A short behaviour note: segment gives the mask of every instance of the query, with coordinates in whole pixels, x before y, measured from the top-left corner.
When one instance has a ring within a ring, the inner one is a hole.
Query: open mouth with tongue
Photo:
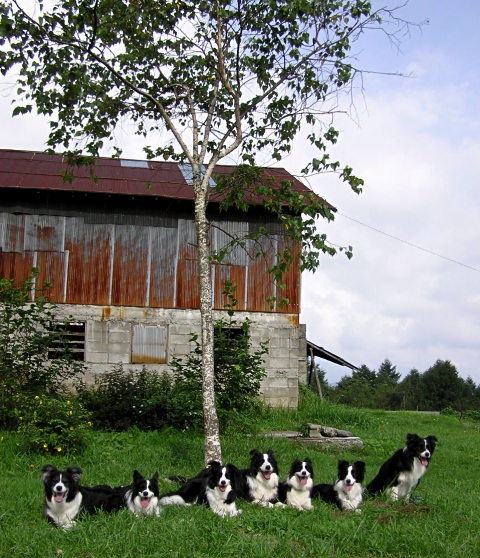
[[[345,490],[348,492],[352,490],[353,486],[354,485],[345,485]]]
[[[269,480],[271,477],[271,473],[272,475],[271,471],[262,471],[262,476],[263,474],[264,479]]]
[[[429,463],[429,462],[426,458],[422,457],[420,457],[420,461],[423,466],[427,467]]]
[[[64,499],[66,497],[67,491],[63,492],[56,492],[54,498],[56,503],[61,503]]]
[[[147,508],[151,500],[151,497],[146,497],[142,496],[141,499],[141,504],[142,508]]]
[[[298,481],[299,479],[300,484],[305,485],[307,484],[308,478],[307,476],[297,475]]]
[[[227,485],[223,485],[222,484],[218,485],[218,487],[221,492],[225,492],[227,487]]]

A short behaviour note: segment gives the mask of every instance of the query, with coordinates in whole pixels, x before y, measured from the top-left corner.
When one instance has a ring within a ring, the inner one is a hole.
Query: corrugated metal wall
[[[196,256],[196,234],[193,220],[185,217],[185,212],[170,213],[168,218],[157,219],[155,225],[132,223],[131,214],[125,224],[119,216],[112,220],[112,213],[102,224],[98,215],[92,224],[90,213],[83,216],[60,215],[14,214],[5,211],[0,213],[0,277],[15,277],[18,284],[28,275],[32,266],[40,267],[39,284],[48,281],[53,284],[48,293],[52,301],[61,303],[174,308],[199,308],[199,292]],[[237,310],[299,313],[300,273],[298,265],[292,267],[285,278],[286,290],[277,289],[268,270],[284,242],[278,234],[257,243],[247,241],[244,248],[237,246],[219,263],[212,264],[212,276],[215,308],[222,309],[228,301],[222,293],[225,280],[232,280],[236,286]],[[226,214],[217,214],[209,237],[214,250],[222,249],[234,236],[240,236],[265,224],[265,217],[258,213],[241,219],[227,219]],[[283,308],[272,307],[267,298],[272,296],[285,297],[291,302]],[[277,224],[270,219],[271,230],[276,231]],[[254,257],[259,252],[265,252],[267,257]]]

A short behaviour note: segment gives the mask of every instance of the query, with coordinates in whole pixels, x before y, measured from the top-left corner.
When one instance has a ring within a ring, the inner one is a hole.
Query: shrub
[[[475,410],[466,410],[463,414],[462,418],[465,420],[473,422],[480,422],[480,412]]]
[[[165,427],[168,423],[168,412],[172,383],[167,375],[159,375],[154,371],[149,371],[144,367],[141,372],[136,373],[132,370],[125,371],[122,364],[118,364],[110,371],[96,376],[94,386],[88,387],[81,380],[76,383],[77,393],[85,407],[92,413],[95,428],[117,431],[122,431],[134,426],[141,430],[153,430]]]
[[[254,420],[252,420],[263,406],[259,398],[261,381],[265,376],[263,365],[263,356],[268,353],[268,343],[262,343],[258,350],[252,352],[249,331],[251,322],[247,317],[241,324],[230,316],[230,320],[216,322],[214,329],[215,336],[214,348],[215,398],[220,427],[224,431],[228,428],[239,431],[251,430]],[[201,363],[202,351],[197,335],[193,334],[190,340],[195,344],[194,350],[182,359],[174,357],[171,361],[174,377],[169,416],[170,423],[177,428],[203,428]]]
[[[440,411],[440,414],[448,416],[453,416],[457,417],[458,416],[458,412],[453,409],[453,408],[449,406],[447,407],[446,407]]]
[[[67,343],[62,334],[62,326],[57,324],[55,313],[56,306],[48,301],[44,291],[51,285],[45,282],[42,288],[34,288],[35,300],[29,301],[38,272],[38,268],[32,268],[30,276],[25,279],[20,287],[15,286],[13,279],[0,279],[0,424],[5,428],[17,428],[15,409],[17,404],[15,397],[17,394],[51,396],[62,392],[62,382],[75,376],[83,370],[83,364],[72,359]],[[55,344],[62,352],[62,358],[49,359],[49,349]]]
[[[85,444],[87,431],[92,427],[91,415],[76,397],[72,395],[67,398],[47,396],[32,396],[18,395],[15,399],[17,407],[15,413],[18,419],[18,432],[22,434],[28,449],[43,453],[56,454],[60,452],[68,452],[81,450]]]

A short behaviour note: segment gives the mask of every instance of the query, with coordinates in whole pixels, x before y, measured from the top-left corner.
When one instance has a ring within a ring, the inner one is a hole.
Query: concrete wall
[[[200,334],[200,312],[196,310],[80,305],[59,304],[57,314],[60,319],[71,315],[75,321],[86,322],[85,345],[85,363],[87,368],[86,381],[92,382],[95,374],[110,370],[115,364],[123,363],[127,369],[140,370],[143,365],[131,363],[132,341],[132,325],[136,324],[165,326],[167,333],[167,363],[172,356],[181,356],[187,354],[194,348],[189,341],[192,333]],[[298,386],[299,376],[303,381],[305,374],[305,357],[306,353],[305,326],[299,326],[296,322],[299,317],[295,314],[284,314],[235,312],[235,320],[241,321],[248,316],[252,322],[250,331],[253,348],[260,347],[260,342],[269,341],[270,350],[264,362],[267,375],[262,384],[262,394],[266,402],[273,406],[280,406],[294,408],[298,407]],[[167,364],[146,364],[147,369],[169,372],[170,368]],[[227,316],[225,311],[214,311],[214,320]]]

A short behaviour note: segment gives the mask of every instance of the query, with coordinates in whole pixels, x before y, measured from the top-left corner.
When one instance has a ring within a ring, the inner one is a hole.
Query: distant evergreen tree
[[[396,386],[401,376],[401,374],[396,371],[396,366],[393,365],[389,359],[385,359],[380,366],[376,376],[375,382],[377,386],[384,384],[391,387]]]
[[[456,367],[448,360],[437,360],[435,364],[424,373],[422,379],[425,402],[428,410],[434,410],[439,411],[449,406],[455,408],[460,406],[465,383],[463,379],[459,377]]]

